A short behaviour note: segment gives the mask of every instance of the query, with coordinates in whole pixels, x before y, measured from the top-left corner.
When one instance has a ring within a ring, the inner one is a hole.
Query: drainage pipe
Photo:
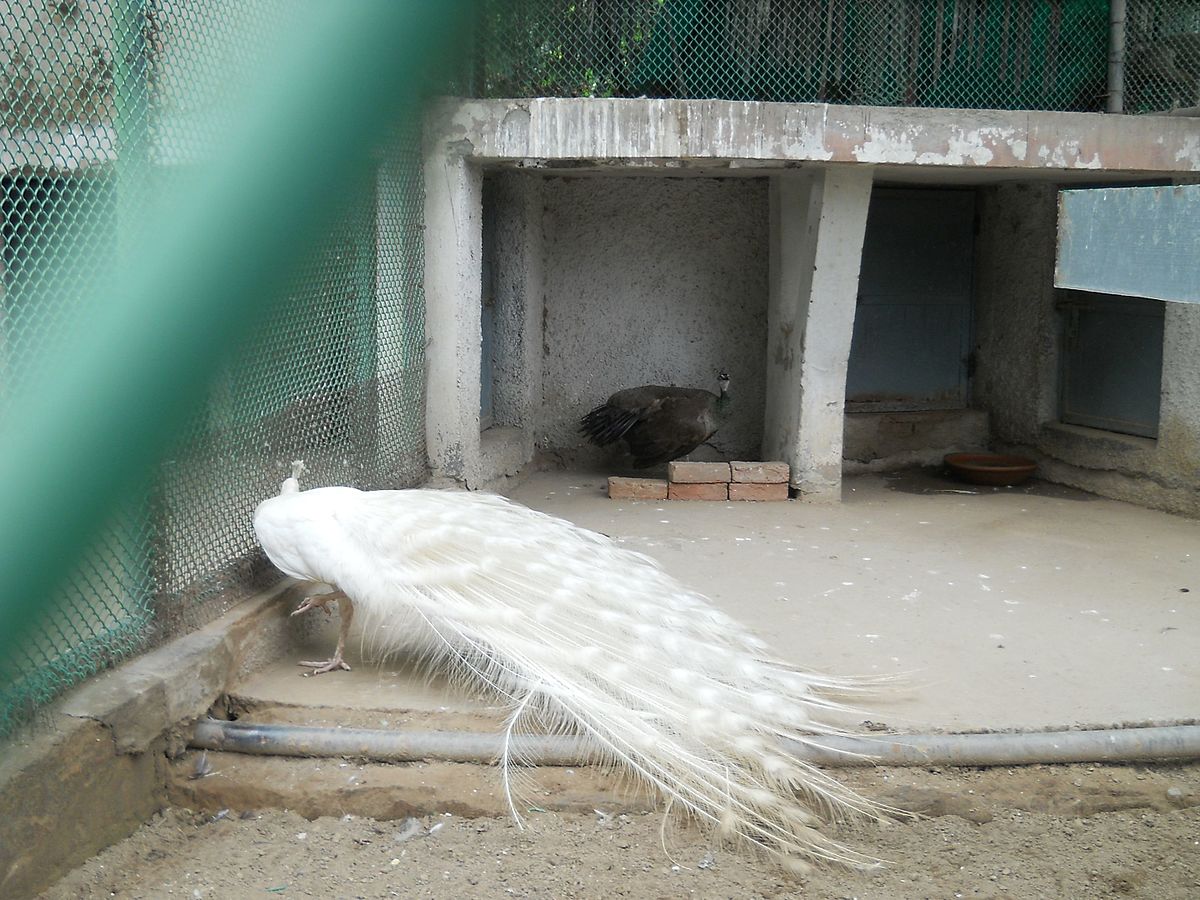
[[[1124,109],[1124,89],[1126,42],[1126,0],[1111,0],[1109,20],[1109,46],[1107,76],[1107,89],[1106,112],[1111,113],[1122,113]]]
[[[1200,758],[1200,725],[1081,731],[966,734],[921,734],[862,736],[815,736],[802,741],[784,741],[786,750],[800,759],[825,766],[885,765],[890,766],[1002,766],[1057,763],[1124,762]],[[197,722],[190,744],[192,748],[253,754],[310,757],[352,757],[392,762],[427,760],[494,764],[501,756],[503,741],[499,734],[426,731],[397,731],[247,723],[207,719]],[[537,765],[578,766],[589,763],[589,742],[572,735],[522,735],[513,737],[512,753],[522,763]]]
[[[915,734],[864,736],[830,736],[811,739],[803,744],[788,740],[788,749],[801,758],[827,766],[868,765],[913,766],[1001,766],[1060,763],[1123,762],[1200,758],[1200,725],[1116,729],[1040,732],[954,734]]]

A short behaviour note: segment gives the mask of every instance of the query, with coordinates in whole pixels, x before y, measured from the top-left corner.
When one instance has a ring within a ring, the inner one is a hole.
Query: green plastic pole
[[[150,209],[115,280],[89,299],[87,315],[0,420],[0,662],[26,635],[58,585],[117,502],[145,478],[201,401],[232,339],[250,327],[296,263],[318,240],[346,184],[370,165],[370,150],[400,115],[417,115],[416,95],[470,24],[470,0],[312,0],[284,4],[269,71],[242,96],[231,91],[226,98],[240,114],[213,158]]]

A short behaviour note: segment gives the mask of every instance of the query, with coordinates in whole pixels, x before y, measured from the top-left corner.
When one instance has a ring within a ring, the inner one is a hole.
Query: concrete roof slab
[[[1134,178],[1200,172],[1200,120],[1186,117],[1145,117],[1082,113],[843,106],[706,100],[537,98],[521,100],[445,100],[433,111],[430,132],[454,151],[481,162],[524,162],[550,169],[575,160],[622,167],[683,165],[698,168],[744,168],[747,164],[779,168],[801,164],[863,164],[889,167],[894,178],[910,170],[968,171],[1008,177],[1083,177],[1102,179],[1108,172]]]

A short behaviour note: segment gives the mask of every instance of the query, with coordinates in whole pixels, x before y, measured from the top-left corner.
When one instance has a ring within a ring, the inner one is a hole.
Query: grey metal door
[[[949,409],[965,407],[968,400],[968,358],[970,347],[975,196],[972,190],[876,188],[872,195],[864,241],[858,300],[847,381],[847,406],[850,411]]]
[[[1062,422],[1148,437],[1157,437],[1162,375],[1164,304],[1160,301],[1064,290],[1058,304],[1063,316],[1062,367],[1060,381]]]

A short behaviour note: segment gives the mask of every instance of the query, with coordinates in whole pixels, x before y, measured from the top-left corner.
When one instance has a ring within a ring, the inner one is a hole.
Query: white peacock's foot
[[[337,601],[341,618],[338,641],[334,655],[326,661],[301,661],[299,665],[313,668],[312,672],[301,673],[306,676],[323,674],[338,670],[350,671],[351,667],[343,659],[349,627],[353,617],[353,602],[342,592],[336,590],[332,593],[315,595],[308,598],[291,615],[296,615],[315,607],[324,607],[332,601]]]
[[[351,671],[351,667],[343,660],[341,654],[337,653],[335,656],[325,661],[301,661],[297,664],[304,667],[312,667],[313,671],[300,674],[304,677],[314,676],[327,673],[338,670]]]
[[[334,593],[316,594],[306,597],[298,608],[289,615],[296,616],[315,608],[319,608],[328,616],[332,616],[332,611],[329,607],[330,603],[338,599],[338,593]]]

